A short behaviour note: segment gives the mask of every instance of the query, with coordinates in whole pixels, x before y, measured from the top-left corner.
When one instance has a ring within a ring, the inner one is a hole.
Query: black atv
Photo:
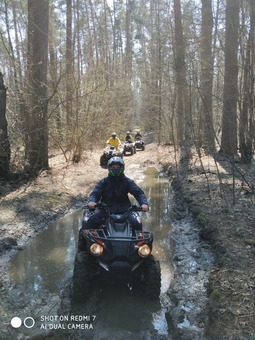
[[[103,151],[103,153],[100,158],[100,165],[103,166],[107,166],[109,159],[116,156],[123,158],[123,147],[121,147],[117,150],[115,147],[111,146],[107,146]]]
[[[123,152],[124,156],[128,153],[130,153],[132,155],[136,153],[136,147],[135,143],[131,140],[128,140],[124,142],[124,148]]]
[[[108,212],[108,217],[103,225],[98,229],[84,229],[87,225],[87,221],[90,215],[95,213],[88,209],[86,205],[82,223],[84,227],[80,229],[79,237],[78,250],[75,259],[73,277],[73,298],[76,300],[83,300],[88,298],[96,282],[99,283],[110,282],[122,284],[130,289],[139,284],[144,285],[144,289],[146,296],[155,299],[159,298],[161,286],[161,274],[159,261],[151,254],[152,250],[153,236],[151,232],[139,230],[133,230],[127,218],[130,214],[134,214],[138,215],[137,211],[141,211],[141,208],[133,205],[123,215],[111,214],[107,205],[99,202],[95,208],[104,209]]]
[[[135,145],[136,149],[144,151],[145,149],[145,144],[143,140],[141,139],[143,138],[137,137],[135,140]]]

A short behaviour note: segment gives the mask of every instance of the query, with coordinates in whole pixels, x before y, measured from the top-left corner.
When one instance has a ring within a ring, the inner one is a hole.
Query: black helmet
[[[116,137],[116,133],[114,131],[111,135],[113,138]]]
[[[109,175],[114,176],[112,177],[117,177],[121,176],[124,172],[125,165],[124,162],[121,157],[112,157],[108,162],[108,169]],[[118,165],[121,167],[119,168],[115,168],[111,167],[114,165]]]

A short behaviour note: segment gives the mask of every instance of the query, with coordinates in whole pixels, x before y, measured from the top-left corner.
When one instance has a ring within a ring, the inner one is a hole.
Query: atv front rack
[[[153,235],[152,233],[147,231],[137,230],[135,231],[135,235],[133,236],[126,237],[122,236],[120,237],[116,236],[112,237],[113,236],[108,235],[107,231],[106,231],[102,229],[85,229],[83,232],[85,237],[86,234],[89,237],[100,239],[105,239],[109,241],[119,240],[126,241],[146,241],[151,239]]]

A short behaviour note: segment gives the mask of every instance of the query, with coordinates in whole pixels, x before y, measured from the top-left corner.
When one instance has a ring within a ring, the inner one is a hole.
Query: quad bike
[[[151,232],[139,230],[133,230],[128,220],[129,214],[134,214],[139,217],[137,211],[141,211],[140,207],[133,205],[123,214],[111,214],[108,207],[105,203],[97,203],[96,208],[106,210],[109,216],[99,229],[84,229],[87,224],[88,219],[93,212],[84,207],[84,212],[82,224],[84,226],[80,230],[79,235],[78,248],[74,263],[73,282],[73,298],[77,300],[83,300],[89,297],[95,282],[110,282],[117,283],[130,288],[139,283],[143,285],[146,296],[152,299],[156,299],[160,296],[161,282],[161,274],[159,261],[151,254],[152,250],[153,236]]]
[[[136,147],[134,142],[131,141],[133,140],[127,140],[129,141],[125,141],[124,144],[124,149],[123,151],[124,157],[127,153],[128,152],[132,155],[136,153]]]
[[[103,151],[103,153],[100,158],[100,165],[103,166],[107,166],[108,160],[115,156],[117,156],[123,158],[123,148],[116,149],[115,147],[111,146],[107,146]]]
[[[144,141],[140,138],[136,138],[135,141],[135,145],[136,149],[141,149],[143,152],[145,149],[145,145]]]

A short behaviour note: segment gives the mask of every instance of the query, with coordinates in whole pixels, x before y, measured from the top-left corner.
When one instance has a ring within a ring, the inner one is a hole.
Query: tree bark
[[[0,177],[4,178],[6,181],[9,177],[10,155],[10,147],[7,130],[7,125],[8,127],[6,116],[6,88],[3,81],[3,76],[1,72],[0,73]]]
[[[125,75],[130,82],[131,82],[132,70],[132,54],[131,35],[131,25],[130,21],[131,11],[131,5],[130,0],[126,0],[126,56],[125,71]]]
[[[250,28],[248,40],[247,45],[246,56],[244,64],[244,69],[243,94],[243,98],[240,113],[239,135],[239,139],[241,158],[241,162],[251,164],[253,158],[252,147],[254,132],[254,117],[253,119],[254,111],[253,107],[254,103],[254,58],[255,54],[254,49],[254,41],[255,19],[255,5],[254,1],[250,1]]]
[[[239,0],[227,0],[226,11],[226,23],[225,46],[225,70],[224,79],[223,102],[222,132],[221,143],[221,149],[220,151],[229,156],[234,156],[237,152],[237,107],[238,89],[237,85],[238,67],[237,63],[238,41],[239,12]]]
[[[181,0],[174,0],[175,31],[175,70],[176,76],[177,98],[177,108],[178,130],[178,140],[180,144],[184,144],[188,147],[185,152],[188,152],[191,135],[191,119],[190,108],[187,90],[186,72],[185,53],[185,47],[183,31],[181,12]]]
[[[213,70],[212,47],[212,30],[213,26],[212,5],[212,0],[202,0],[202,26],[201,49],[201,80],[202,114],[202,118],[203,122],[202,126],[203,134],[202,132],[205,151],[207,152],[211,152],[211,153],[215,151],[215,144],[213,123],[212,102],[213,76]]]
[[[29,90],[29,105],[30,109],[29,114],[29,121],[26,122],[28,131],[28,139],[29,145],[25,146],[28,148],[27,153],[31,172],[36,175],[39,171],[48,167],[48,141],[47,118],[47,71],[48,49],[48,35],[49,13],[49,0],[28,0],[28,15],[29,21],[28,26],[29,30],[28,41],[28,50],[29,54],[28,59],[28,74],[30,87]]]
[[[72,109],[73,87],[72,85],[73,65],[72,50],[73,52],[72,39],[72,0],[66,0],[66,108],[67,124],[70,128],[74,123],[74,119]]]

